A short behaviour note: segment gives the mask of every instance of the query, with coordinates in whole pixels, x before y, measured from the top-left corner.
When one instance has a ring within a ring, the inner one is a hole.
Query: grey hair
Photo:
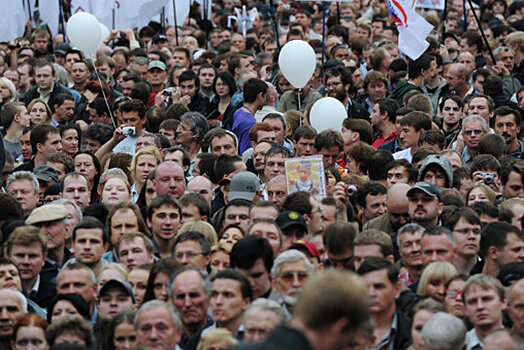
[[[6,183],[6,189],[8,189],[11,184],[16,181],[25,180],[29,180],[31,183],[35,193],[38,193],[39,189],[39,184],[37,178],[32,172],[26,171],[17,171],[10,175]]]
[[[161,300],[150,300],[142,305],[136,313],[134,320],[134,327],[138,332],[138,324],[140,317],[143,313],[147,311],[155,308],[160,307],[164,309],[167,309],[171,316],[176,329],[179,330],[183,327],[179,316],[176,310],[172,305]]]
[[[426,322],[422,329],[423,340],[425,348],[430,348],[434,350],[461,350],[464,344],[467,331],[462,320],[453,315],[443,312],[437,312]]]
[[[402,235],[406,232],[414,233],[415,232],[421,230],[419,231],[424,231],[424,227],[418,224],[414,223],[408,223],[403,226],[398,230],[397,239],[397,246],[400,250],[401,244],[400,239]]]
[[[139,136],[140,137],[150,137],[154,138],[156,147],[159,149],[161,148],[161,143],[160,139],[156,134],[146,131]]]
[[[274,312],[276,315],[278,320],[278,324],[286,322],[287,318],[285,313],[281,305],[276,302],[276,301],[264,298],[258,298],[251,303],[246,309],[243,314],[243,321],[245,324],[246,315],[253,309],[257,308],[266,311]]]
[[[278,175],[272,178],[268,181],[267,185],[271,185],[270,184],[275,182],[284,180],[285,181],[286,179],[285,175]],[[267,186],[266,187],[267,189]]]
[[[513,55],[515,54],[514,50],[506,46],[498,46],[493,52],[494,55],[496,60],[498,60],[500,52],[503,51],[509,51]]]
[[[129,182],[129,178],[128,177],[122,169],[118,168],[111,168],[107,170],[100,176],[99,184],[103,184],[105,181],[107,176],[111,175],[115,175],[119,176],[123,178],[127,181]]]
[[[10,288],[4,288],[3,290],[9,291],[15,294],[18,299],[19,299],[22,309],[23,313],[27,313],[28,309],[28,303],[26,298],[20,291]]]
[[[180,269],[176,269],[178,270],[174,273],[173,273],[170,279],[169,284],[170,288],[168,288],[168,292],[169,296],[172,300],[174,300],[173,289],[173,284],[175,279],[181,274],[188,271],[193,271],[198,272],[202,280],[202,285],[205,291],[207,296],[209,296],[211,292],[211,282],[209,276],[209,275],[205,270],[196,268],[194,267],[187,267],[189,268]]]
[[[482,125],[483,131],[487,132],[489,129],[489,127],[485,119],[482,117],[478,115],[470,115],[463,120],[462,125],[462,129],[460,130],[464,131],[465,129],[465,125],[470,122],[473,121],[477,121],[481,123]]]
[[[264,122],[268,119],[279,119],[282,123],[284,127],[284,130],[286,130],[287,124],[285,119],[283,115],[282,114],[273,112],[274,113],[269,113],[261,120]]]
[[[66,271],[79,270],[83,269],[87,271],[88,271],[90,280],[93,286],[97,282],[95,274],[91,268],[84,264],[80,262],[72,260],[69,260],[62,268],[58,274],[57,277],[57,281],[59,280],[59,276],[64,272]]]
[[[448,238],[450,242],[452,247],[455,248],[456,244],[454,239],[453,234],[450,230],[444,227],[438,226],[434,226],[424,231],[420,239],[420,243],[422,246],[422,243],[423,239],[427,236],[437,236],[444,235]]]
[[[308,259],[305,254],[298,250],[292,249],[281,253],[277,257],[274,262],[272,267],[271,272],[272,277],[277,278],[280,276],[281,268],[282,263],[289,263],[296,262],[302,260],[305,262],[308,274],[310,276],[313,272],[313,267]]]
[[[149,61],[147,57],[138,56],[132,61],[131,68],[133,68],[133,70],[136,65],[142,65],[140,66],[147,65],[148,65]]]
[[[83,218],[83,215],[81,210],[79,206],[73,200],[62,198],[55,200],[51,203],[54,204],[60,204],[65,206],[66,205],[71,205],[74,207],[77,217],[78,221],[81,222]]]
[[[209,127],[206,119],[201,113],[197,112],[185,112],[180,118],[180,123],[186,122],[190,124],[190,130],[198,135],[197,141],[201,141],[209,130]]]

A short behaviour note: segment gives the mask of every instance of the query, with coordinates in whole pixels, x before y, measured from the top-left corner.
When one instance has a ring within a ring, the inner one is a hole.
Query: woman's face
[[[75,315],[79,314],[77,310],[71,302],[67,300],[59,300],[55,305],[52,311],[52,313],[51,322],[55,322],[58,319],[65,315]]]
[[[115,350],[122,350],[135,348],[137,346],[137,342],[135,329],[133,325],[129,323],[121,323],[115,327],[113,338],[113,343]]]
[[[79,143],[79,138],[77,130],[73,129],[67,129],[69,130],[64,131],[62,135],[62,152],[72,157],[79,151],[78,147]]]
[[[32,107],[30,111],[29,111],[31,118],[31,123],[35,125],[37,125],[46,122],[48,118],[47,111],[44,104],[40,102],[36,102]]]
[[[103,188],[101,199],[102,202],[108,209],[119,203],[125,202],[130,200],[130,193],[128,188],[126,184],[122,179],[118,177],[114,177],[106,181]]]
[[[155,299],[164,301],[168,301],[168,295],[167,286],[169,282],[169,276],[162,272],[161,272],[156,275],[154,279],[153,286],[154,295]]]
[[[229,346],[225,341],[219,340],[206,344],[205,345],[203,349],[206,350],[224,350],[230,348],[230,344]]]
[[[42,328],[33,326],[25,326],[19,328],[17,332],[14,347],[15,350],[45,350],[49,349],[44,330]]]
[[[145,197],[146,201],[146,205],[148,205],[151,201],[156,195],[156,194],[153,181],[149,179],[146,184],[146,192]]]
[[[3,101],[10,99],[12,96],[11,92],[7,87],[7,86],[2,84],[1,86],[0,84],[0,97],[1,97]]]
[[[221,97],[229,95],[230,91],[229,87],[221,78],[217,78],[217,80],[215,86],[216,91],[218,96]]]
[[[468,197],[468,206],[472,206],[474,204],[478,202],[489,202],[489,199],[485,193],[480,187],[475,187],[477,188],[472,189],[469,194]]]
[[[86,175],[90,181],[91,184],[93,184],[93,180],[97,172],[95,165],[91,156],[87,154],[81,154],[76,156],[74,160],[75,166],[75,172],[78,172]]]
[[[211,266],[213,266],[217,271],[221,271],[230,268],[230,256],[224,252],[220,250],[211,254]]]
[[[420,310],[416,312],[413,318],[411,333],[412,341],[413,346],[415,350],[424,350],[424,344],[422,334],[422,329],[424,325],[431,317],[434,313],[430,311],[426,310]]]
[[[224,232],[220,240],[219,239],[219,243],[224,243],[228,244],[232,246],[238,241],[243,238],[242,233],[236,228],[230,228]]]
[[[349,174],[360,175],[361,175],[361,171],[359,167],[361,163],[357,163],[355,159],[352,157],[348,155],[347,158],[347,166],[349,173]]]
[[[155,169],[158,164],[156,158],[152,155],[147,154],[143,154],[138,157],[136,162],[135,175],[135,180],[142,186],[146,180],[148,175]]]
[[[460,280],[452,281],[448,287],[448,291],[444,299],[444,304],[447,312],[457,317],[461,318],[465,316],[465,310],[464,305],[462,299],[462,291],[465,284],[465,281]]]
[[[149,275],[149,271],[137,268],[133,268],[129,273],[127,277],[127,282],[131,285],[133,292],[135,296],[137,308],[141,305],[145,296]]]
[[[443,300],[445,295],[445,280],[441,279],[433,279],[429,281],[428,280],[428,284],[426,288],[426,294],[432,296],[433,296],[441,300]]]

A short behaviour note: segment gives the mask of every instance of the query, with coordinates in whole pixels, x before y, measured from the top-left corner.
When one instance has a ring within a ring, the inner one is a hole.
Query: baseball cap
[[[68,51],[72,49],[72,46],[68,43],[67,43],[62,42],[57,44],[53,53],[57,53],[65,56],[65,55]]]
[[[165,35],[161,34],[155,34],[152,39],[152,43],[157,43],[163,41],[167,41],[167,37]]]
[[[509,287],[514,282],[524,277],[524,263],[520,262],[512,262],[514,263],[509,263],[502,266],[497,277],[504,287]]]
[[[54,221],[61,220],[67,217],[68,212],[65,206],[61,204],[48,204],[37,208],[33,210],[29,216],[26,220],[26,225],[32,225],[45,222],[50,222]]]
[[[236,199],[243,199],[248,201],[252,201],[260,190],[261,182],[259,178],[254,174],[248,171],[242,171],[234,175],[231,179],[229,190],[229,195],[228,197],[230,201]]]
[[[295,249],[300,251],[311,257],[317,258],[319,262],[321,258],[320,253],[317,248],[314,244],[308,241],[300,240],[298,240],[289,247],[288,250],[293,249]]]
[[[421,182],[417,182],[407,193],[408,198],[409,197],[417,190],[423,191],[423,192],[432,197],[437,197],[440,203],[441,201],[442,203],[442,198],[441,191],[434,185],[428,182],[423,181],[419,181]]]
[[[57,171],[52,167],[48,165],[41,165],[39,166],[34,168],[33,173],[36,176],[38,180],[45,181],[49,181],[54,180],[52,181],[58,182],[59,180]]]
[[[163,62],[156,60],[152,61],[151,61],[148,66],[148,71],[154,68],[161,69],[159,70],[167,71],[166,65]]]
[[[276,221],[276,222],[282,231],[292,226],[299,226],[306,230],[308,229],[304,218],[301,214],[295,211],[283,211],[278,217]]]
[[[121,289],[125,291],[132,299],[133,303],[135,303],[136,302],[133,293],[131,285],[128,282],[120,280],[115,279],[111,279],[103,284],[103,285],[100,289],[98,294],[99,298],[112,287],[116,287]]]

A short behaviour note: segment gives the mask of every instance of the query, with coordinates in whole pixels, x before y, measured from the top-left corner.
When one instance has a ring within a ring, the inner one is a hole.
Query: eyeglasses
[[[479,135],[485,132],[484,131],[484,130],[479,129],[476,129],[472,130],[464,130],[463,132],[464,134],[469,136],[470,135],[475,134]]]
[[[285,272],[281,274],[280,279],[285,282],[293,282],[296,278],[300,283],[304,282],[307,278],[309,273],[305,272],[294,272],[288,271],[290,272]]]
[[[445,291],[447,297],[454,298],[455,298],[462,295],[462,291],[454,289],[450,289]]]
[[[177,253],[175,254],[175,258],[178,260],[180,260],[184,258],[184,256],[188,258],[186,259],[191,259],[196,257],[200,255],[203,255],[203,253],[192,252],[190,251],[191,252],[181,253]]]

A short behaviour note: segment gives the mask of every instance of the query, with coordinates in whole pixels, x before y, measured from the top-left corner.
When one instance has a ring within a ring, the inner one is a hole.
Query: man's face
[[[65,61],[65,67],[68,72],[71,72],[73,64],[76,62],[81,60],[81,58],[79,54],[77,53],[68,53],[70,54],[66,54]]]
[[[76,270],[65,270],[60,273],[58,277],[57,286],[57,294],[75,293],[80,295],[89,303],[96,301],[97,291],[97,284],[92,282],[90,278],[89,272],[85,269],[80,269]]]
[[[506,183],[503,188],[504,199],[508,199],[516,197],[524,198],[524,189],[522,176],[518,173],[512,170],[509,174],[508,179]]]
[[[47,37],[35,37],[33,43],[33,48],[38,52],[42,53],[46,53],[48,47],[49,41]]]
[[[190,192],[198,193],[199,194],[205,198],[208,202],[211,202],[213,196],[212,189],[212,185],[210,181],[204,177],[198,176],[199,177],[195,177],[188,183],[187,190]]]
[[[212,88],[212,86],[215,76],[215,70],[212,68],[202,68],[199,75],[200,85],[205,88],[210,89]]]
[[[266,179],[270,179],[278,175],[284,175],[285,171],[285,161],[287,158],[282,154],[275,154],[270,156],[265,159],[265,164],[264,175]]]
[[[244,310],[250,302],[248,298],[244,299],[241,290],[241,285],[240,281],[224,278],[215,279],[212,284],[210,301],[214,318],[218,325],[222,324],[226,324],[241,318]]]
[[[203,252],[202,247],[198,241],[194,240],[187,240],[182,242],[177,243],[174,249],[174,255],[176,259],[181,265],[195,267],[201,269],[205,269],[209,263],[210,258],[209,255],[204,255]]]
[[[124,81],[126,80],[124,80],[121,85],[122,85],[122,92],[124,96],[130,96],[134,87],[135,87],[135,82],[132,80]]]
[[[409,175],[407,169],[403,166],[398,166],[392,168],[388,170],[387,175],[387,182],[388,188],[392,186],[394,184],[401,183],[405,183],[407,184],[409,180]]]
[[[156,142],[154,136],[144,135],[138,138],[135,148],[135,152],[137,152],[141,149],[145,147],[152,146],[156,146]]]
[[[432,197],[428,195],[422,191],[416,191],[410,195],[409,200],[409,212],[412,222],[430,223],[436,220],[441,213],[443,208],[443,204],[439,202],[437,197]]]
[[[9,255],[9,257],[16,265],[20,271],[21,279],[25,281],[34,281],[40,273],[44,265],[46,256],[43,254],[41,245],[38,243],[33,243],[27,246],[14,244]],[[10,265],[1,265],[1,267]]]
[[[160,86],[164,84],[167,80],[168,76],[166,72],[166,71],[163,70],[158,68],[153,68],[147,71],[147,81],[153,86]]]
[[[157,195],[168,194],[176,198],[180,198],[184,193],[186,189],[185,178],[182,168],[178,165],[170,164],[166,164],[156,169],[155,186],[155,191]]]
[[[53,74],[51,66],[47,65],[46,66],[38,68],[35,69],[35,80],[38,86],[41,90],[49,90],[52,86],[56,78],[57,77]]]
[[[172,350],[180,340],[181,336],[181,329],[176,329],[176,327],[170,311],[162,306],[158,306],[142,312],[138,320],[137,331],[138,342],[140,346],[150,349]]]
[[[447,83],[451,91],[452,90],[456,90],[462,86],[465,82],[464,81],[464,77],[460,77],[457,71],[457,70],[452,67],[448,70],[446,78]]]
[[[253,224],[249,232],[249,235],[253,235],[259,237],[267,239],[271,246],[273,251],[273,255],[276,256],[280,253],[281,246],[282,244],[279,231],[275,225],[271,223],[265,222],[260,222]],[[251,216],[253,216],[253,212],[255,209],[251,210]],[[267,218],[268,216],[264,216]]]
[[[75,102],[71,100],[64,100],[64,102],[60,105],[56,105],[55,109],[55,113],[54,117],[57,122],[64,123],[69,122],[71,118],[74,114]]]
[[[313,155],[315,151],[314,144],[315,139],[310,139],[302,137],[301,137],[295,145],[296,151],[296,155],[297,157]]]
[[[324,167],[330,166],[335,168],[336,170],[337,168],[337,161],[340,157],[341,150],[339,146],[332,146],[328,148],[324,147],[319,150],[319,154],[323,156]]]
[[[198,272],[194,271],[187,271],[179,274],[173,282],[172,286],[173,296],[172,303],[179,313],[182,322],[186,327],[191,328],[196,326],[200,326],[205,322],[207,315],[207,310],[209,306],[209,299],[204,288],[202,278]]]
[[[514,233],[509,233],[506,238],[507,242],[503,249],[500,251],[498,251],[498,256],[497,263],[500,268],[507,263],[518,262],[524,262],[524,243],[518,235]]]
[[[337,99],[342,102],[347,98],[347,91],[349,87],[341,82],[341,76],[333,76],[328,78],[326,85],[326,92],[328,97],[332,97]]]
[[[456,244],[457,254],[469,258],[475,256],[478,252],[480,246],[481,230],[481,225],[473,224],[469,222],[463,217],[461,217],[455,226],[453,230],[453,236]]]
[[[154,210],[151,219],[147,217],[148,226],[150,226],[154,237],[157,240],[170,240],[174,238],[177,232],[180,225],[180,214],[179,209],[170,205],[162,205]]]
[[[83,209],[89,204],[90,200],[90,191],[88,187],[86,179],[82,176],[69,176],[65,178],[63,192],[61,197],[72,200]]]
[[[143,239],[139,237],[136,237],[131,240],[123,240],[120,244],[118,251],[119,261],[123,264],[130,270],[131,270],[136,266],[147,264],[154,262],[154,252],[148,252]]]
[[[404,265],[410,267],[419,267],[423,265],[421,251],[420,239],[422,234],[421,230],[413,232],[407,232],[403,233],[400,237],[400,245],[399,250],[401,259]]]
[[[55,220],[57,221],[45,222],[36,224],[36,226],[40,227],[45,234],[47,238],[47,250],[59,249],[63,249],[64,242],[66,238],[67,232],[65,224],[63,224],[62,220]]]
[[[497,61],[500,65],[501,62],[510,72],[513,70],[514,64],[514,56],[511,52],[510,50],[500,50],[499,53]]]
[[[438,261],[446,261],[452,263],[454,262],[456,251],[446,234],[439,235],[428,235],[424,236],[421,242],[422,258],[423,265],[426,266],[433,262]]]
[[[517,125],[515,121],[515,117],[512,113],[507,115],[499,115],[495,117],[495,122],[494,129],[495,133],[502,136],[508,145],[516,140],[520,132],[520,125]]]
[[[467,290],[464,296],[465,302],[466,315],[468,316],[475,327],[481,328],[492,327],[497,325],[501,326],[502,318],[502,312],[506,309],[507,305],[505,298],[501,300],[497,292],[492,288],[486,288],[476,285],[471,285]]]
[[[366,204],[365,208],[362,208],[363,217],[368,221],[385,213],[386,213],[386,194],[382,194],[374,195],[368,194],[366,197]]]
[[[476,120],[472,120],[465,124],[463,134],[464,141],[468,149],[475,150],[478,148],[479,141],[486,133],[483,128],[482,122]]]
[[[354,267],[357,272],[364,260],[370,257],[384,257],[381,250],[380,246],[376,244],[365,244],[361,245],[354,245]]]
[[[0,295],[0,338],[12,337],[15,324],[24,314],[21,302],[18,296],[12,291],[6,288]]]
[[[182,97],[183,96],[190,96],[192,100],[195,95],[197,90],[195,81],[193,80],[188,80],[184,81],[179,83]]]
[[[339,254],[335,254],[330,251],[329,247],[326,246],[326,251],[330,264],[335,268],[341,270],[350,270],[354,271],[353,254],[353,247],[347,248],[343,253]]]
[[[13,181],[7,189],[7,193],[13,196],[20,204],[25,215],[29,214],[32,210],[36,208],[39,199],[38,194],[34,189],[30,180],[24,179],[20,179],[22,180]]]
[[[367,273],[362,276],[367,285],[368,285],[371,303],[370,310],[372,314],[379,314],[394,308],[395,300],[400,294],[400,285],[397,283],[396,285],[392,284],[388,277],[386,268]]]
[[[132,112],[123,112],[121,117],[122,123],[126,125],[127,126],[135,127],[136,129],[136,135],[140,135],[142,133],[143,127],[146,121],[146,118],[140,118],[139,114],[135,111],[130,111]]]
[[[169,141],[171,146],[175,146],[176,145],[175,136],[175,131],[171,129],[161,128],[159,130],[159,134],[160,134],[166,137]]]
[[[367,92],[372,102],[373,101],[378,101],[378,100],[386,97],[386,93],[388,92],[387,87],[383,82],[379,81],[375,82],[372,82],[368,85]]]
[[[176,139],[177,143],[184,145],[189,145],[193,143],[193,131],[191,130],[191,126],[189,122],[183,122],[177,127],[176,132]]]
[[[75,256],[78,261],[90,266],[97,264],[100,260],[107,247],[103,240],[103,231],[99,228],[94,228],[90,229],[77,229],[74,244]]]
[[[441,188],[445,187],[447,181],[446,176],[444,172],[441,168],[432,167],[431,169],[426,170],[423,177],[423,181],[434,184],[436,187]]]
[[[126,310],[133,310],[134,306],[132,299],[121,287],[114,286],[105,291],[104,290],[104,294],[100,296],[99,300],[98,309],[99,315],[102,320],[110,320],[114,318],[119,312]]]
[[[49,133],[47,138],[45,142],[43,144],[39,143],[37,145],[37,152],[42,154],[43,156],[47,157],[50,155],[61,152],[62,150],[61,138],[59,133]]]
[[[276,138],[275,140],[278,144],[283,145],[286,134],[286,131],[284,126],[281,120],[277,118],[266,118],[264,122],[265,122],[271,125],[274,129],[275,136]]]
[[[249,206],[229,206],[225,211],[224,223],[224,227],[231,225],[236,225],[240,226],[243,230],[247,230],[250,223],[249,214]]]
[[[302,258],[294,262],[282,263],[280,267],[280,273],[278,277],[274,278],[273,285],[275,288],[281,295],[285,303],[289,305],[295,305],[298,299],[299,294],[303,285],[306,281],[309,275],[305,261]]]
[[[514,330],[520,335],[524,334],[524,281],[522,279],[513,285],[510,295],[510,299],[509,316],[513,322]]]
[[[75,62],[72,67],[71,76],[73,80],[76,84],[82,84],[87,81],[88,78],[90,74],[89,70],[87,68],[86,64],[83,62]]]
[[[283,202],[287,195],[287,186],[285,181],[275,181],[268,184],[267,188],[268,200],[277,205],[277,206],[281,206]]]
[[[460,122],[462,116],[461,113],[461,108],[458,106],[457,102],[451,99],[447,99],[444,104],[441,115],[442,115],[444,122],[449,125],[455,125]]]
[[[483,97],[476,97],[471,100],[468,106],[468,110],[467,112],[468,116],[473,115],[479,115],[485,119],[489,126],[489,119],[493,117],[493,111],[490,111],[489,108],[488,101]]]
[[[333,205],[328,205],[320,203],[319,205],[321,209],[321,216],[324,228],[325,227],[330,224],[335,222],[337,218],[337,207]]]
[[[116,245],[120,237],[126,233],[131,232],[139,232],[140,230],[138,223],[137,218],[135,214],[132,210],[128,209],[120,209],[115,212],[111,219],[110,226],[111,238],[110,236],[111,243],[114,247]]]
[[[475,58],[470,52],[462,52],[458,57],[457,59],[458,63],[464,64],[467,67],[470,72],[473,72],[476,67]]]
[[[308,229],[308,233],[312,235],[322,232],[324,228],[322,221],[322,215],[321,210],[318,203],[314,198],[315,197],[310,196],[310,202],[312,209],[311,213],[304,215]]]
[[[216,137],[212,139],[211,144],[211,153],[217,155],[227,154],[234,155],[238,155],[238,149],[232,137],[228,135],[225,135],[221,137]]]
[[[399,142],[404,148],[408,148],[417,145],[418,143],[419,138],[421,134],[420,130],[416,131],[414,127],[406,125],[402,125],[400,130],[399,137]]]
[[[207,218],[201,216],[197,206],[195,204],[191,203],[187,205],[182,205],[182,214],[181,225],[183,225],[187,222],[194,221],[199,221]]]
[[[253,154],[253,161],[255,169],[259,174],[264,172],[264,155],[271,147],[270,143],[262,142],[255,146]]]
[[[173,58],[173,65],[176,66],[180,65],[188,67],[189,65],[188,59],[185,53],[180,51],[181,52],[174,52],[173,55],[172,60]]]
[[[16,266],[8,263],[4,265],[0,265],[0,289],[7,288],[12,288],[22,292],[22,282],[18,272]]]
[[[255,299],[264,296],[270,290],[271,286],[269,272],[265,267],[263,258],[257,259],[252,267],[248,269],[235,268],[247,276],[251,283],[253,291],[253,298]]]
[[[244,342],[251,343],[259,341],[265,338],[270,332],[279,322],[278,318],[275,312],[254,307],[245,313],[244,319],[244,330],[245,328]]]

